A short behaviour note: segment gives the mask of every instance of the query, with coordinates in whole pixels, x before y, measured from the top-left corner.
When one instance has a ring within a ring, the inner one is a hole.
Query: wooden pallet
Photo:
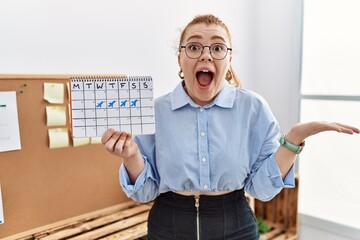
[[[83,215],[56,223],[42,227],[41,228],[12,236],[6,239],[27,240],[32,240],[36,239],[43,240],[67,239],[80,240],[103,239],[131,240],[140,238],[147,235],[147,218],[152,204],[141,204],[130,201],[115,206]]]
[[[263,219],[268,223],[271,228],[270,232],[261,236],[260,240],[295,240],[299,237],[297,237],[298,212],[297,214],[298,198],[298,179],[296,176],[295,181],[296,187],[283,189],[275,198],[268,202],[262,202],[256,199],[254,205],[256,217]]]

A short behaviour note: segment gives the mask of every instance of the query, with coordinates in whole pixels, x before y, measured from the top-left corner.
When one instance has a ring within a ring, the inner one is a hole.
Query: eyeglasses
[[[224,59],[227,55],[228,51],[232,51],[232,48],[228,48],[225,44],[219,43],[215,43],[209,46],[203,46],[202,44],[194,42],[191,42],[183,46],[181,46],[181,48],[185,48],[185,52],[188,57],[192,59],[198,59],[203,53],[205,47],[208,47],[211,55],[213,59],[220,60]]]

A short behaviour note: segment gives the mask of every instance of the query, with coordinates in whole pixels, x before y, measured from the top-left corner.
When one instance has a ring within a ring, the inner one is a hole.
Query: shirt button
[[[203,187],[205,190],[208,189],[208,185],[205,184]]]
[[[206,134],[203,130],[200,134],[203,138]]]
[[[200,108],[200,112],[203,112],[205,110],[202,108]]]
[[[207,160],[205,157],[202,157],[201,161],[205,163]]]

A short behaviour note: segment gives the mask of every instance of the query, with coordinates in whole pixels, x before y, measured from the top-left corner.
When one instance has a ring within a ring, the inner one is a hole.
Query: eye
[[[196,52],[201,51],[201,47],[202,48],[200,44],[194,43],[189,43],[187,46],[187,50],[191,51],[192,52]]]
[[[214,52],[222,52],[226,50],[226,46],[222,44],[213,44],[211,47],[211,51]]]

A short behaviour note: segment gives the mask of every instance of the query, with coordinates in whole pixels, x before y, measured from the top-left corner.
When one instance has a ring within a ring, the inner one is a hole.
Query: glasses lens
[[[199,58],[202,52],[203,48],[203,46],[201,44],[197,43],[188,43],[186,46],[185,50],[188,57],[191,58]]]
[[[214,59],[222,59],[226,57],[228,49],[227,49],[226,45],[219,43],[214,43],[216,44],[212,44],[210,47],[211,54]]]

